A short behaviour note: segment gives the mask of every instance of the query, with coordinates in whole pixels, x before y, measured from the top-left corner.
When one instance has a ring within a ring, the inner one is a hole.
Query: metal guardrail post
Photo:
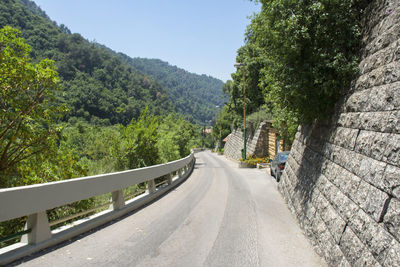
[[[112,191],[112,208],[113,210],[117,210],[121,209],[125,206],[125,202],[123,194],[123,190]]]
[[[173,174],[171,172],[168,176],[168,185],[171,185],[172,183]]]
[[[150,193],[150,194],[155,192],[156,187],[155,186],[155,182],[153,178],[151,181],[150,179],[147,183],[148,192]]]
[[[46,211],[43,211],[38,213],[29,215],[25,226],[25,229],[31,229],[31,232],[25,235],[21,238],[21,242],[22,242],[30,244],[36,244],[51,238],[52,235],[51,232]]]

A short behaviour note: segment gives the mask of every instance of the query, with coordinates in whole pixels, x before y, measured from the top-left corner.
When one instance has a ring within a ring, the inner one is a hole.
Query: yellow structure
[[[274,158],[277,153],[277,152],[284,151],[283,140],[279,140],[279,137],[277,132],[275,128],[272,127],[272,123],[271,122],[267,122],[268,142],[267,141],[268,150],[267,148],[268,154],[268,156],[272,159]]]

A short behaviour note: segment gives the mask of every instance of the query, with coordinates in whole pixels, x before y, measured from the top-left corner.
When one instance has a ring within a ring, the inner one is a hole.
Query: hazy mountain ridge
[[[22,31],[22,36],[32,47],[31,57],[36,61],[45,58],[53,59],[56,63],[60,75],[63,94],[59,94],[59,101],[67,104],[71,111],[67,119],[72,120],[83,118],[89,122],[106,124],[127,123],[133,118],[137,118],[144,107],[148,106],[151,113],[156,114],[165,114],[176,112],[183,114],[187,119],[202,122],[215,118],[216,105],[222,104],[219,97],[222,93],[223,81],[203,75],[192,74],[179,68],[163,64],[162,67],[154,68],[154,60],[140,59],[134,59],[116,52],[106,46],[88,41],[78,33],[73,34],[63,23],[59,26],[47,16],[45,12],[33,2],[28,0],[5,0],[0,3],[0,27],[9,25]]]

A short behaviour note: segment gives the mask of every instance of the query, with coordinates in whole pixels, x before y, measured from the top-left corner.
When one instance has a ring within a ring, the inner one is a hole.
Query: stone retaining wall
[[[319,254],[332,266],[400,266],[400,77],[400,0],[380,0],[371,3],[365,31],[363,59],[360,65],[360,75],[351,90],[341,101],[331,123],[327,125],[317,124],[299,127],[284,173],[278,187],[301,226]]]
[[[247,137],[247,142],[246,144],[247,148],[246,155],[251,155],[253,154],[259,157],[267,156],[268,150],[268,133],[270,129],[270,123],[266,122],[262,122],[254,134],[253,135],[250,131]],[[224,153],[226,157],[233,159],[238,160],[242,158],[241,151],[244,145],[243,137],[243,133],[241,129],[236,129],[227,137],[227,141],[224,148]]]

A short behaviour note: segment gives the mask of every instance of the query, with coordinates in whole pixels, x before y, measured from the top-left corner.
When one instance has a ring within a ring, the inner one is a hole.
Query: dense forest
[[[52,21],[34,2],[27,0],[6,0],[0,2],[0,27],[8,25],[20,30],[23,37],[32,48],[31,56],[35,62],[45,58],[54,59],[61,81],[61,91],[57,99],[69,107],[70,111],[65,119],[74,122],[78,119],[83,119],[87,122],[104,125],[111,125],[117,123],[127,124],[133,118],[138,118],[143,108],[148,105],[151,114],[163,114],[173,112],[184,114],[185,118],[191,121],[202,122],[211,120],[215,118],[216,106],[223,104],[222,93],[222,81],[210,77],[192,74],[182,70],[171,71],[172,67],[167,65],[159,68],[154,68],[153,60],[143,61],[139,63],[125,55],[118,54],[105,46],[88,41],[78,33],[72,34],[66,26]]]
[[[226,103],[226,98],[222,91],[223,83],[221,80],[205,75],[199,75],[188,72],[175,66],[172,66],[165,62],[158,59],[134,58],[133,59],[123,54],[120,54],[124,61],[132,66],[141,73],[150,76],[161,84],[165,88],[171,99],[174,99],[174,104],[178,113],[193,116],[194,121],[201,124],[215,119],[215,110],[216,106],[222,107]]]
[[[190,153],[190,148],[202,146],[201,127],[189,122],[210,120],[215,117],[215,106],[202,106],[203,102],[195,103],[194,98],[190,98],[191,104],[197,108],[189,110],[183,115],[176,111],[183,111],[182,103],[175,104],[174,94],[182,101],[185,96],[185,86],[176,85],[182,92],[182,96],[175,92],[170,96],[167,90],[171,89],[157,81],[157,75],[152,76],[139,71],[122,56],[99,44],[89,42],[77,33],[73,34],[64,26],[50,20],[44,12],[30,0],[1,0],[0,6],[0,188],[5,188],[47,182],[148,166],[182,158]],[[52,220],[96,206],[109,199],[109,196],[85,200],[48,211],[49,220]],[[205,90],[209,95],[212,90],[218,90],[218,80],[207,77],[196,77],[186,74],[190,77],[183,82],[195,84],[190,90]],[[0,222],[0,237],[20,231],[24,227],[25,217],[5,222]],[[204,114],[193,119],[190,112],[200,112]],[[143,184],[129,190],[134,191],[143,189]],[[213,95],[221,95],[217,92]]]
[[[54,59],[61,81],[61,91],[58,96],[58,100],[69,107],[70,111],[66,119],[71,119],[82,118],[89,122],[106,125],[118,123],[128,124],[131,119],[139,116],[143,107],[148,106],[153,115],[173,111],[172,106],[164,89],[154,81],[143,75],[138,74],[133,68],[123,63],[121,59],[95,43],[90,43],[78,34],[72,34],[64,25],[58,26],[52,21],[30,1],[7,0],[0,3],[0,27],[8,25],[20,30],[23,37],[32,48],[31,56],[35,62],[45,58]]]
[[[203,115],[195,117],[197,121],[215,118],[215,106],[201,106],[207,102],[195,102],[195,97],[202,100],[212,95],[216,104],[221,103],[220,94],[214,93],[222,83],[217,79],[195,75],[167,65],[156,70],[149,75],[143,70],[154,67],[149,63],[150,67],[140,66],[142,74],[135,70],[133,60],[126,56],[121,55],[102,45],[91,43],[78,34],[72,34],[65,25],[57,26],[34,2],[27,0],[6,0],[0,2],[0,26],[2,30],[1,53],[2,66],[1,88],[0,155],[0,187],[8,187],[139,167],[175,160],[188,154],[189,148],[200,144],[201,127],[192,124],[190,113],[203,111]],[[184,111],[182,102],[184,97],[188,97],[192,109]],[[162,85],[155,80],[162,76],[156,73],[164,73],[167,78],[162,79],[168,86]],[[164,88],[169,88],[173,95],[169,96]],[[136,155],[137,159],[131,159],[129,155]],[[169,84],[166,80],[172,80],[174,85]],[[189,97],[186,91],[190,91],[193,96]],[[181,73],[186,77],[179,80]],[[175,96],[180,101],[175,102]]]
[[[266,119],[271,119],[274,126],[286,143],[290,144],[299,124],[313,122],[314,120],[325,121],[329,119],[339,98],[350,86],[353,77],[357,74],[360,57],[361,37],[361,17],[369,0],[322,0],[300,1],[278,0],[259,0],[261,11],[253,16],[245,35],[245,45],[239,48],[236,60],[243,64],[232,76],[232,81],[228,81],[222,89],[229,95],[229,100],[215,126],[229,129],[234,121],[236,127],[240,124],[243,111],[243,102],[246,101],[248,114],[254,113],[254,119],[259,121],[258,115],[264,113]],[[244,91],[247,95],[244,100]]]

